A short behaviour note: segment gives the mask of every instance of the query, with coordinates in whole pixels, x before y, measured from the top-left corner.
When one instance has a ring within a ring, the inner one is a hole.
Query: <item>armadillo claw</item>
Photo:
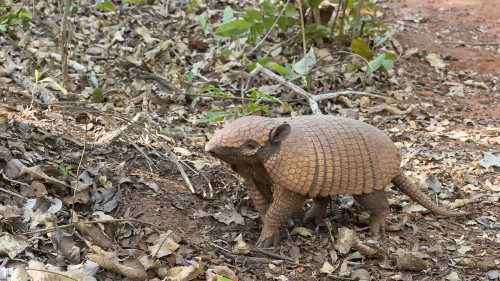
[[[256,247],[261,248],[268,248],[273,246],[277,246],[280,241],[280,239],[279,230],[272,235],[266,238],[260,237],[256,245]]]

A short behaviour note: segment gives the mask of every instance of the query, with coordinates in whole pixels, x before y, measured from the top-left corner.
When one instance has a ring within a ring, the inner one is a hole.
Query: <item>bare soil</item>
[[[166,259],[168,267],[186,265],[195,257],[202,257],[204,265],[227,265],[242,280],[268,280],[282,275],[289,280],[350,280],[349,276],[339,276],[339,269],[329,276],[319,272],[326,260],[337,266],[343,263],[354,272],[358,269],[366,269],[373,280],[446,280],[489,280],[488,273],[497,269],[500,259],[498,230],[486,228],[474,219],[481,216],[498,217],[500,213],[499,204],[478,200],[459,209],[475,212],[473,216],[466,218],[445,218],[426,213],[409,213],[402,210],[401,192],[389,192],[393,205],[389,223],[396,225],[407,218],[407,222],[394,231],[388,231],[384,241],[370,241],[365,213],[355,204],[345,203],[343,197],[334,198],[325,219],[333,223],[333,237],[338,238],[339,229],[346,227],[354,229],[362,241],[385,252],[387,263],[374,257],[358,258],[351,256],[356,250],[342,256],[335,247],[325,223],[304,225],[298,216],[282,228],[282,244],[269,251],[292,258],[298,262],[280,262],[273,267],[268,260],[244,259],[235,261],[214,245],[227,248],[226,242],[241,234],[250,245],[255,244],[262,228],[262,223],[246,190],[244,182],[224,164],[204,167],[200,172],[186,171],[197,193],[191,193],[183,181],[180,173],[173,163],[153,153],[147,155],[153,158],[157,167],[151,172],[147,161],[128,143],[117,141],[103,145],[95,144],[106,129],[106,122],[95,122],[99,128],[92,135],[96,142],[88,147],[90,154],[85,160],[88,167],[105,163],[100,173],[115,182],[126,176],[132,180],[119,185],[120,206],[109,214],[115,217],[132,217],[159,226],[154,228],[136,223],[134,233],[120,243],[134,249],[146,250],[148,235],[167,229],[175,231],[182,237],[181,248]],[[454,201],[457,195],[474,198],[481,194],[498,195],[499,190],[491,189],[499,186],[499,168],[484,169],[478,164],[485,152],[500,155],[500,136],[486,135],[486,129],[500,126],[500,2],[496,0],[419,1],[385,0],[378,2],[387,14],[385,21],[400,24],[394,36],[404,49],[418,48],[417,54],[396,61],[395,71],[401,84],[396,86],[385,83],[379,87],[382,94],[411,85],[413,94],[404,97],[400,104],[401,110],[417,104],[417,109],[409,116],[393,115],[383,111],[362,114],[368,122],[386,131],[402,151],[405,168],[411,172],[416,182],[421,174],[436,175],[444,187],[439,197],[429,190],[423,191],[441,201]],[[50,146],[51,153],[62,156],[56,162],[78,166],[80,145],[85,136],[76,120],[59,119],[53,116],[27,120],[17,112],[11,111],[9,117],[16,121],[13,131],[20,135],[30,135],[33,146],[40,142],[49,142],[50,138],[35,138],[37,134],[48,132],[57,140],[57,144]],[[398,251],[424,252],[431,266],[423,271],[400,270],[396,262]],[[186,161],[202,160],[212,164],[217,161],[204,154],[202,144],[185,140],[169,141],[172,146],[188,148],[191,154],[182,158]],[[470,87],[462,97],[450,95],[448,82],[462,83],[470,79],[476,82],[484,82],[486,88]],[[226,224],[215,218],[220,213],[232,208],[243,216],[245,224]],[[424,58],[431,52],[439,54],[448,66],[444,72],[436,71]],[[315,231],[313,238],[288,234],[297,226],[303,226]],[[191,124],[186,119],[175,121],[171,129],[178,129]],[[99,280],[120,280],[120,275],[98,274]],[[221,125],[200,125],[199,131],[212,130]],[[262,253],[251,252],[250,257],[275,259]],[[80,214],[93,211],[89,206],[78,206]],[[213,188],[213,197],[209,196],[208,180]],[[373,105],[382,104],[384,100],[374,98]],[[23,131],[23,123],[29,123],[29,131]],[[334,42],[326,42],[329,48],[335,49]],[[154,182],[159,189],[152,188],[149,182]],[[205,280],[204,274],[194,280]],[[460,279],[454,279],[453,272],[457,273]],[[446,133],[440,133],[440,128],[446,128]],[[156,278],[151,271],[148,278]]]

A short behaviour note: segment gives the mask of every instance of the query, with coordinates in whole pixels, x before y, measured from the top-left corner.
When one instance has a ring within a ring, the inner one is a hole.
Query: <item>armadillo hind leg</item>
[[[287,220],[290,217],[301,210],[306,198],[307,197],[296,193],[294,193],[283,187],[276,186],[273,200],[263,220],[264,222],[264,226],[257,244],[257,247],[262,247],[266,248],[271,246],[275,246],[279,241],[279,229]]]
[[[321,218],[326,212],[327,207],[330,201],[330,196],[325,197],[319,196],[317,196],[314,200],[313,206],[311,207],[305,215],[303,219],[303,221],[307,223],[312,222],[317,218]]]
[[[375,190],[371,193],[367,194],[355,195],[354,197],[359,204],[371,214],[371,226],[370,231],[373,237],[378,237],[385,233],[385,218],[390,214],[390,209],[388,201],[385,192],[382,190]]]

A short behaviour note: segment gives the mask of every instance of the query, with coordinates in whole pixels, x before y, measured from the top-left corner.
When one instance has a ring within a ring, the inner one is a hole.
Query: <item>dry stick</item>
[[[76,185],[73,191],[72,210],[73,214],[74,213],[74,209],[76,197],[77,190],[79,189],[79,183],[80,183],[78,179],[79,178],[80,170],[85,153],[87,141],[88,126],[89,120],[87,116],[85,126],[84,143],[83,148],[79,162],[77,169],[76,176]]]
[[[294,91],[301,96],[308,100],[308,102],[313,113],[317,115],[321,115],[322,113],[317,102],[313,99],[313,96],[298,86],[294,84],[287,81],[282,77],[275,74],[271,71],[267,69],[259,64],[256,64],[256,68],[250,73],[250,77],[254,76],[258,73],[261,72],[266,75],[281,83]]]
[[[252,251],[262,253],[275,258],[292,262],[295,262],[295,260],[289,257],[277,254],[257,247],[252,247],[251,249]]]
[[[11,195],[15,196],[25,199],[27,198],[23,196],[16,193],[0,187],[0,191],[7,193]]]
[[[491,43],[479,42],[475,43],[473,42],[466,43],[468,42],[443,42],[440,44],[447,44],[468,45],[500,45],[500,43],[492,42]]]
[[[97,221],[77,222],[71,224],[60,226],[57,227],[60,229],[64,229],[74,227],[76,223],[77,224],[79,223],[86,224],[107,223],[120,222],[125,222],[129,221],[151,226],[165,231],[168,230],[164,228],[159,226],[152,223],[147,222],[135,219],[136,218],[124,218],[122,219],[98,220]],[[41,232],[51,232],[55,230],[55,227],[50,227],[43,229],[30,231],[23,234],[24,235],[30,235]]]
[[[256,68],[250,73],[250,77],[255,76],[259,71],[271,78],[281,83],[291,89],[304,98],[308,101],[310,107],[313,114],[318,115],[323,114],[319,107],[318,102],[325,99],[336,98],[341,95],[363,95],[381,98],[388,99],[392,99],[383,96],[374,94],[356,91],[346,91],[316,95],[315,96],[310,94],[298,86],[288,81],[282,77],[277,75],[273,72],[262,66],[257,63]]]
[[[307,61],[306,41],[305,38],[305,29],[303,12],[302,7],[302,3],[300,0],[298,1],[301,20],[302,37],[303,43],[304,62],[304,73],[306,73],[308,68]]]
[[[194,188],[189,179],[185,171],[180,163],[181,163],[181,161],[177,155],[170,149],[170,147],[162,142],[158,141],[158,142],[163,149],[167,152],[170,157],[166,156],[171,159],[177,167],[181,174],[186,184],[192,193],[195,193]],[[210,184],[209,183],[209,187],[212,195],[212,188]]]
[[[278,44],[277,44],[267,51],[264,57],[268,57],[272,52],[280,47],[281,47],[287,44],[292,41],[298,37],[298,34],[295,34],[286,40]]]
[[[276,25],[278,20],[279,20],[290,0],[287,0],[287,1],[284,6],[280,13],[276,19],[272,26],[266,34],[256,46],[245,55],[248,56],[256,50],[265,40],[271,32],[272,30]]]
[[[320,11],[319,4],[312,10],[312,15],[315,23],[319,25],[321,25]],[[323,38],[316,38],[315,40],[318,47],[319,48],[324,48],[324,43]]]
[[[68,86],[67,84],[69,80],[68,69],[68,47],[69,43],[68,41],[70,38],[68,30],[68,17],[70,9],[71,2],[70,0],[66,0],[65,2],[64,0],[64,10],[62,24],[62,29],[61,34],[62,32],[61,41],[61,59],[62,63],[63,83],[64,87],[67,88]]]

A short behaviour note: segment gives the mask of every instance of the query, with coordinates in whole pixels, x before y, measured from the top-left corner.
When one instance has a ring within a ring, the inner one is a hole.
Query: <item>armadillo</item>
[[[412,199],[434,213],[445,216],[463,216],[471,213],[465,212],[450,212],[435,205],[431,199],[418,190],[400,167],[401,161],[398,149],[386,134],[373,126],[357,120],[326,115],[286,118],[271,118],[251,116],[238,119],[229,124],[206,144],[205,150],[215,157],[227,162],[233,170],[242,176],[246,183],[251,197],[264,222],[264,226],[257,244],[258,247],[268,247],[279,243],[279,228],[295,213],[300,212],[305,201],[309,196],[315,199],[313,205],[304,218],[307,222],[325,214],[330,196],[341,194],[352,194],[358,203],[371,214],[371,224],[370,228],[372,235],[377,236],[385,230],[385,218],[391,211],[383,188],[391,182]]]

